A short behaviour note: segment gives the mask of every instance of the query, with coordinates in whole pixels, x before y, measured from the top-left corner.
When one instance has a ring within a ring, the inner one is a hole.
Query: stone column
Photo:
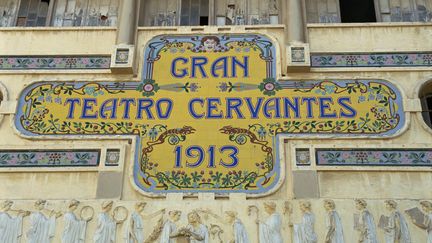
[[[116,44],[112,54],[111,63],[111,69],[113,72],[128,73],[134,73],[135,47],[137,28],[138,0],[122,0],[120,9],[119,18],[119,22],[117,31],[117,35]]]
[[[135,44],[135,32],[137,28],[136,23],[137,8],[137,4],[138,0],[123,0],[120,10],[119,17],[119,21],[117,37],[117,44],[127,44],[131,45]]]
[[[305,27],[303,19],[303,13],[302,2],[303,0],[285,0],[284,2],[286,1],[286,16],[284,16],[285,21],[287,28],[287,43],[289,44],[295,42],[305,42],[305,37],[304,33],[305,31]]]

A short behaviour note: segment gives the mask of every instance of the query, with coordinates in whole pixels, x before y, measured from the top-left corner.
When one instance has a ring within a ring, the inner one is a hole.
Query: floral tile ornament
[[[313,53],[311,55],[311,66],[316,68],[335,67],[411,67],[432,67],[432,53],[426,52],[421,52],[417,53],[344,53],[325,54]]]
[[[316,155],[317,165],[330,166],[407,166],[432,166],[432,149],[316,149]]]
[[[99,162],[100,154],[100,150],[0,150],[0,168],[5,167],[75,167],[98,166]]]
[[[40,56],[0,56],[0,70],[28,70],[47,69],[51,69],[55,70],[60,69],[110,69],[111,56],[47,56],[48,57]]]
[[[107,166],[118,166],[120,162],[120,149],[107,149],[106,155],[106,159],[105,164]]]
[[[297,148],[295,149],[296,157],[296,165],[299,166],[311,165],[310,150],[307,148]]]

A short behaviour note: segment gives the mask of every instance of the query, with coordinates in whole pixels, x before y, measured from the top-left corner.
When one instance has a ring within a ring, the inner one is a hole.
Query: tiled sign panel
[[[53,136],[136,135],[138,139],[133,175],[133,180],[137,188],[144,193],[197,192],[264,194],[274,189],[282,179],[281,165],[278,149],[278,136],[392,136],[400,130],[405,122],[400,93],[392,84],[379,80],[312,80],[306,81],[278,80],[276,76],[276,47],[270,39],[261,35],[247,35],[183,36],[160,36],[153,39],[146,45],[142,82],[38,82],[28,86],[21,95],[15,125],[24,135],[40,137]]]

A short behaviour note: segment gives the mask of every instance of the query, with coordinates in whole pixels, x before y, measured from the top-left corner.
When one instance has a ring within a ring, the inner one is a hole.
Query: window
[[[187,26],[210,25],[240,25],[275,24],[279,23],[279,0],[141,0],[141,6],[139,26],[173,26],[180,25]]]
[[[24,27],[45,26],[115,26],[117,22],[118,9],[120,0],[0,0],[0,27],[9,26],[20,26]]]
[[[0,27],[2,27],[13,26],[15,22],[15,19],[18,6],[17,0],[0,0]]]
[[[346,23],[353,23],[372,22],[376,22],[376,17],[374,4],[374,0],[339,0],[340,2],[341,22]]]
[[[28,26],[30,27],[35,26],[45,26],[47,23],[48,12],[50,1],[48,0],[21,0],[17,18],[16,26]]]
[[[373,22],[377,21],[382,22],[414,22],[418,21],[423,22],[432,22],[432,0],[347,0],[306,0],[306,5],[307,19],[309,23],[326,23],[349,22]]]
[[[420,92],[419,97],[421,101],[422,109],[422,115],[425,122],[428,126],[432,128],[432,83],[430,82],[429,82],[421,88]]]
[[[54,15],[52,23],[53,26],[116,26],[118,16],[119,0],[57,0],[54,12]]]
[[[181,10],[180,25],[186,26],[209,25],[209,0],[181,0]]]

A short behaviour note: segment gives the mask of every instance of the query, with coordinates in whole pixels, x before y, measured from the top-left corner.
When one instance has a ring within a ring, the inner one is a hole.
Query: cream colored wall
[[[59,168],[37,169],[0,169],[0,200],[13,199],[16,203],[13,208],[32,210],[34,199],[49,199],[49,208],[65,211],[66,201],[75,198],[82,200],[84,205],[90,205],[95,208],[96,213],[100,212],[100,203],[105,199],[97,197],[99,173],[110,171],[122,173],[124,177],[121,198],[115,198],[115,206],[124,205],[132,212],[134,202],[142,200],[148,202],[145,215],[164,208],[168,211],[178,209],[184,211],[179,225],[186,225],[186,213],[198,208],[209,209],[220,216],[225,210],[235,210],[246,225],[252,242],[257,242],[256,234],[255,215],[248,215],[247,206],[256,205],[260,210],[260,218],[265,218],[262,202],[275,200],[278,205],[277,211],[283,214],[286,200],[293,208],[293,214],[284,213],[283,234],[285,242],[291,242],[291,229],[288,222],[300,223],[300,212],[298,208],[298,199],[293,199],[293,172],[300,170],[318,170],[319,198],[310,198],[316,218],[315,228],[321,243],[325,234],[325,212],[322,206],[322,200],[328,198],[334,199],[344,224],[346,242],[356,242],[356,235],[352,227],[354,208],[353,198],[366,198],[377,223],[380,215],[385,213],[384,199],[397,199],[401,210],[417,206],[420,199],[432,199],[430,187],[432,180],[431,168],[412,168],[402,167],[394,168],[366,167],[320,168],[316,166],[297,168],[293,156],[296,147],[322,147],[351,148],[359,147],[398,148],[405,147],[420,148],[429,147],[432,142],[432,131],[424,125],[417,113],[407,115],[409,128],[397,137],[385,139],[323,139],[311,138],[299,139],[287,138],[282,146],[287,170],[285,181],[279,190],[268,197],[246,200],[244,195],[234,195],[229,198],[212,199],[215,195],[201,194],[183,198],[178,195],[171,195],[167,198],[149,198],[137,193],[130,182],[132,157],[128,139],[118,140],[94,139],[78,140],[60,139],[56,140],[26,139],[17,134],[12,124],[12,114],[6,114],[0,124],[0,149],[89,148],[101,148],[103,152],[101,164],[98,168],[69,170]],[[431,42],[432,25],[390,25],[377,24],[369,27],[335,25],[326,27],[315,25],[308,29],[311,52],[427,51],[432,49]],[[0,31],[0,55],[109,55],[115,43],[115,29],[50,29],[23,29],[14,28]],[[147,41],[159,34],[216,33],[254,33],[267,34],[279,42],[280,53],[285,53],[284,28],[280,27],[221,28],[211,27],[193,29],[186,27],[177,29],[163,28],[158,30],[154,28],[139,28],[136,47],[137,74],[114,74],[105,70],[33,71],[0,71],[0,82],[7,88],[9,101],[15,101],[24,87],[34,81],[48,80],[135,81],[140,80],[144,46]],[[416,98],[417,87],[432,77],[432,70],[428,68],[357,68],[313,69],[309,72],[286,74],[285,79],[335,79],[368,78],[389,80],[399,87],[404,96],[404,101]],[[108,168],[103,165],[104,151],[113,147],[122,149],[126,155],[120,167]],[[409,223],[414,242],[426,242],[426,233]],[[224,240],[229,239],[230,227],[210,217],[204,220],[207,224],[214,223],[224,227]],[[97,223],[94,219],[89,223],[87,242],[91,241]],[[157,218],[145,222],[146,236],[150,233],[156,223]],[[55,242],[59,242],[64,220],[58,219]],[[285,57],[281,56],[279,71],[285,75]],[[124,226],[119,226],[117,236],[118,242],[122,242]],[[29,221],[27,217],[24,222],[24,230],[28,229]],[[378,231],[380,242],[383,242],[383,231]]]

